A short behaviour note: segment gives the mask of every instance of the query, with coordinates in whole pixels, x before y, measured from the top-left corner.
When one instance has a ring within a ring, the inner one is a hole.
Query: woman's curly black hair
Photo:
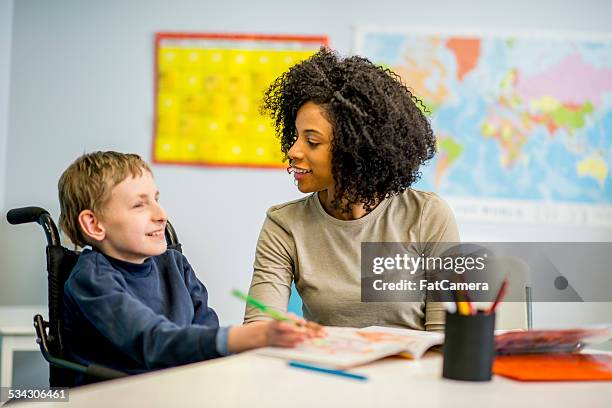
[[[273,118],[285,160],[289,150],[297,139],[295,122],[298,110],[305,103],[310,101],[320,105],[333,130],[331,143],[332,171],[336,193],[332,206],[347,213],[354,204],[362,203],[366,211],[373,209],[380,200],[401,193],[421,177],[419,167],[434,156],[436,149],[435,139],[429,122],[419,107],[424,105],[403,83],[398,75],[359,56],[342,58],[328,48],[321,48],[316,54],[292,67],[273,82],[264,94],[261,112]]]

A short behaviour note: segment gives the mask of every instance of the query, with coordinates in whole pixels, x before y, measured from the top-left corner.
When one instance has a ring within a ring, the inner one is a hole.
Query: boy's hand
[[[326,334],[323,327],[313,322],[308,322],[293,315],[290,317],[296,324],[271,320],[254,322],[241,326],[235,326],[230,328],[228,338],[228,350],[233,353],[240,352],[255,348],[269,346],[292,347],[309,338],[318,337],[322,337]]]
[[[293,347],[302,342],[310,337],[308,331],[302,327],[288,322],[268,321],[266,329],[267,333],[266,346]]]
[[[299,317],[292,313],[288,313],[288,317],[295,322],[298,327],[300,327],[306,331],[309,338],[325,337],[327,334],[323,326],[311,321],[308,321],[304,319]]]

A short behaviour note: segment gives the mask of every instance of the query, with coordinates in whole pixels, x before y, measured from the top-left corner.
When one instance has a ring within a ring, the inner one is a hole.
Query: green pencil
[[[268,315],[274,319],[278,321],[285,321],[296,324],[298,323],[296,322],[284,314],[272,309],[268,306],[236,289],[235,288],[232,292],[233,295],[242,300],[255,307]]]

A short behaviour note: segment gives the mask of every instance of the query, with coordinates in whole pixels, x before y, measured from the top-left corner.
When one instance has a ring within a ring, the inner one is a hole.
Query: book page
[[[427,333],[423,336],[421,331],[402,332],[401,329],[390,329],[382,327],[371,327],[364,329],[333,327],[325,327],[328,334],[325,338],[308,340],[293,348],[280,348],[270,347],[259,349],[256,353],[293,360],[312,363],[322,366],[334,368],[346,368],[359,365],[402,352],[408,352],[415,358],[420,358],[425,351],[433,345],[442,343],[444,337],[435,333]]]
[[[372,336],[377,335],[378,338],[385,341],[395,341],[401,343],[405,349],[401,350],[415,359],[419,359],[429,349],[434,346],[443,344],[444,340],[444,335],[440,333],[417,330],[384,327],[378,326],[371,326],[360,330],[368,333]]]

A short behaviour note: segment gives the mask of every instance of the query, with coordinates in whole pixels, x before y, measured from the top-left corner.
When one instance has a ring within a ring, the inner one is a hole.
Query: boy
[[[75,244],[92,247],[83,251],[64,288],[64,316],[66,347],[69,356],[82,364],[96,363],[129,373],[136,373],[203,360],[268,345],[293,346],[313,333],[293,325],[271,321],[233,327],[219,327],[218,315],[207,304],[207,290],[195,275],[186,258],[179,251],[167,250],[165,238],[166,214],[158,201],[159,194],[149,166],[138,155],[113,152],[96,152],[80,156],[62,175],[58,184],[61,211],[60,227]]]

